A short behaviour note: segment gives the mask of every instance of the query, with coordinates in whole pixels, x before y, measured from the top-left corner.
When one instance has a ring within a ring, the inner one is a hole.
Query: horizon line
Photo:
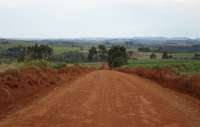
[[[180,36],[174,37],[170,36],[172,37],[166,36],[139,36],[123,37],[112,37],[106,36],[108,37],[104,36],[106,37],[0,37],[0,39],[15,40],[36,40],[34,39],[39,40],[65,40],[70,39],[68,40],[75,39],[128,39],[143,38],[156,38],[171,39],[195,39],[193,40],[197,39],[200,39],[200,37],[190,37]]]

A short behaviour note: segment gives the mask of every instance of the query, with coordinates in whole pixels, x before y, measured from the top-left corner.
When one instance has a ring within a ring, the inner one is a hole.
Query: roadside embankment
[[[157,69],[143,68],[139,67],[141,68],[130,68],[118,69],[118,71],[119,71],[131,74],[135,74],[148,79],[158,82],[161,86],[175,90],[179,92],[180,92],[191,95],[192,96],[200,99],[200,75],[195,75],[191,76],[183,75],[176,74],[171,71],[170,70],[169,68]]]
[[[18,70],[14,69],[7,70],[6,72],[0,73],[0,117],[2,117],[9,111],[15,110],[17,108],[31,101],[35,98],[41,97],[43,95],[47,93],[54,88],[60,86],[62,86],[63,83],[67,83],[74,80],[84,74],[91,72],[93,69],[89,68],[77,67],[76,66],[68,67],[67,66],[59,69],[55,69],[43,67],[39,67],[35,66],[33,67],[29,67]]]

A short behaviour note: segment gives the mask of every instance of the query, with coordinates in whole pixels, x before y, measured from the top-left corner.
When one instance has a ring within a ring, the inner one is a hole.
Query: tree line
[[[92,47],[89,49],[88,60],[90,62],[99,62],[99,61],[103,62],[107,62],[110,67],[117,67],[121,66],[125,64],[127,64],[128,59],[126,51],[126,48],[122,46],[112,46],[109,50],[103,45],[99,45],[98,48],[94,47]]]
[[[108,57],[108,51],[104,45],[99,45],[97,48],[95,47],[94,46],[89,49],[88,57],[88,61],[91,62],[96,62],[100,61],[103,62],[107,61]]]
[[[49,60],[53,54],[53,49],[47,45],[42,45],[34,44],[36,45],[28,46],[21,46],[10,48],[9,48],[5,54],[10,57],[14,57],[18,60],[17,61],[21,62],[27,60]]]
[[[127,59],[128,59],[126,52],[126,48],[122,46],[113,46],[107,49],[105,45],[99,45],[96,47],[91,47],[88,51],[88,53],[85,53],[77,51],[69,51],[59,54],[55,55],[54,52],[53,48],[47,45],[42,45],[44,44],[38,45],[40,44],[33,44],[35,45],[27,46],[19,46],[10,48],[9,47],[4,55],[5,56],[6,56],[9,58],[13,58],[17,59],[17,61],[21,62],[25,61],[34,60],[45,60],[55,62],[77,63],[86,62],[106,62],[108,63],[110,67],[118,67],[127,63]]]

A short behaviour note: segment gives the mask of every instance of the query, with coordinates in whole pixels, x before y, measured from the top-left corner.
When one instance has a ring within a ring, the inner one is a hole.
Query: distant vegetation
[[[150,56],[150,59],[157,59],[157,55],[154,53],[153,52]]]
[[[51,61],[55,62],[59,62],[72,63],[78,63],[87,62],[87,53],[83,53],[79,51],[69,51],[59,54],[57,54],[52,56]]]
[[[195,74],[200,72],[200,61],[198,60],[136,60],[138,61],[133,60],[129,60],[127,65],[124,66],[126,67],[130,67],[128,68],[136,67],[153,68],[165,68],[172,69],[174,72],[182,74]]]
[[[99,45],[98,48],[94,47],[94,46],[89,49],[88,60],[90,62],[108,62],[108,65],[111,67],[119,67],[123,65],[127,64],[127,59],[128,61],[127,55],[126,48],[122,46],[113,46],[109,49],[107,49],[105,45]]]
[[[20,46],[22,45],[15,47],[8,48],[7,50],[0,55],[3,56],[5,58],[10,58],[17,59],[17,61],[22,62],[20,61],[31,60],[49,60],[50,58],[53,54],[53,49],[47,45],[40,45],[36,44],[32,46]]]
[[[200,39],[176,38],[138,38],[120,39],[116,38],[110,39],[99,38],[95,39],[74,39],[40,40],[18,40],[0,39],[0,64],[4,64],[21,63],[35,61],[46,61],[49,63],[57,64],[57,66],[61,66],[66,64],[70,64],[97,65],[101,64],[101,62],[108,62],[110,66],[117,66],[117,67],[122,65],[132,67],[138,66],[151,67],[171,67],[175,70],[186,73],[197,73],[200,71],[199,67],[200,53]],[[124,49],[123,53],[119,53],[120,50],[115,50],[114,52],[114,47],[123,47]],[[115,56],[115,51],[119,54]],[[119,55],[120,54],[127,54],[125,55]]]
[[[94,46],[89,49],[88,60],[90,62],[106,62],[108,57],[108,52],[106,47],[104,46],[106,45],[99,45],[98,48],[94,47]]]
[[[90,62],[97,62],[98,58],[98,54],[96,53],[98,53],[96,47],[91,47],[91,49],[89,49],[88,60]]]
[[[163,59],[168,59],[173,58],[173,56],[168,54],[169,53],[165,51],[164,53],[163,51],[162,58]]]

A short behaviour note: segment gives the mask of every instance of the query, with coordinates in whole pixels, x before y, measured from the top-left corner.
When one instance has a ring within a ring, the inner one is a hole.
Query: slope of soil
[[[63,82],[67,82],[75,79],[85,73],[92,71],[86,68],[74,67],[67,67],[57,70],[50,69],[46,68],[32,67],[29,68],[25,68],[21,70],[9,70],[5,72],[0,74],[0,118],[4,116],[5,116],[5,112],[14,110],[18,107],[19,107],[28,102],[33,100],[33,99],[41,96],[56,87],[61,85]]]
[[[200,75],[189,76],[179,75],[178,75],[174,73],[168,69],[156,69],[138,68],[123,68],[125,69],[121,69],[117,70],[119,71],[131,74],[135,74],[143,77],[146,78],[150,79],[157,82],[162,86],[168,88],[184,93],[188,94],[192,96],[200,99]]]
[[[102,71],[95,71],[84,76],[69,85],[64,85],[54,90],[46,96],[34,101],[22,109],[15,112],[0,121],[0,126],[3,127],[199,127],[200,123],[200,102],[192,97],[160,87],[159,85],[149,80],[141,78],[137,76],[114,71],[109,71],[106,70]]]

